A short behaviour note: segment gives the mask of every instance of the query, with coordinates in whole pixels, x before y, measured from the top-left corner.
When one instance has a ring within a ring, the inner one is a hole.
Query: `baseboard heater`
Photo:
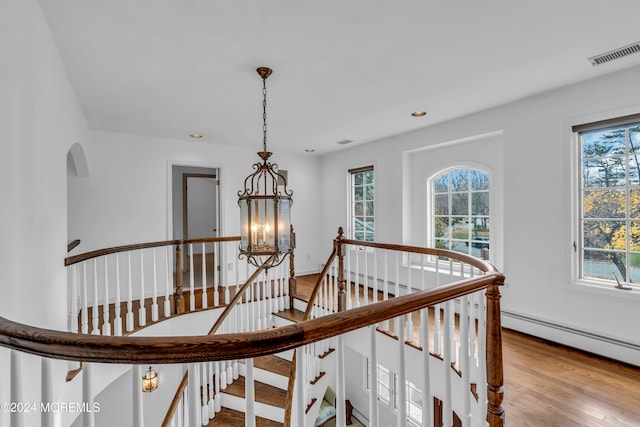
[[[606,343],[628,348],[635,351],[640,351],[640,345],[601,335],[571,327],[533,317],[507,311],[501,311],[502,315],[503,316],[535,324],[549,328],[570,333]]]

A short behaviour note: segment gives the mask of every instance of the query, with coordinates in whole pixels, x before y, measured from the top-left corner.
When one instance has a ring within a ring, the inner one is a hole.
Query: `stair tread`
[[[285,408],[286,404],[287,391],[258,381],[254,381],[255,393],[255,401],[280,408]],[[241,376],[225,389],[221,392],[231,395],[243,398],[245,397],[245,378]]]
[[[287,360],[275,355],[268,355],[254,358],[254,367],[280,375],[287,377],[289,377],[291,372],[291,368],[292,364],[291,361]]]
[[[216,414],[215,418],[210,421],[207,425],[209,427],[219,426],[232,427],[245,427],[245,413],[226,408],[222,408],[222,410]],[[283,427],[285,424],[260,417],[256,417],[256,427]]]
[[[295,323],[302,322],[304,318],[304,312],[301,311],[293,308],[289,308],[291,309],[281,311],[277,313],[274,313],[274,315],[293,322]]]

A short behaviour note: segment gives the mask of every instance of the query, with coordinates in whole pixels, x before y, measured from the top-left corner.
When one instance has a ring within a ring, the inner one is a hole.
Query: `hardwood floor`
[[[503,406],[505,410],[507,426],[556,427],[640,426],[640,369],[513,331],[504,329],[503,333],[504,387],[505,396]],[[309,293],[305,288],[314,285],[317,275],[298,277],[298,288]]]

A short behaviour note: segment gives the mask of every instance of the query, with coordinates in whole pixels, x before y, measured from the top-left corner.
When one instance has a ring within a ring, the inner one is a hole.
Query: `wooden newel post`
[[[504,424],[504,410],[502,406],[504,392],[503,387],[504,383],[503,374],[502,339],[500,300],[501,296],[499,290],[499,286],[503,283],[504,277],[501,282],[496,282],[486,290],[487,306],[486,358],[488,402],[487,411],[487,421],[491,427],[502,427]]]
[[[342,242],[344,233],[342,227],[339,227],[338,234],[337,238],[334,241],[335,248],[338,259],[338,283],[339,287],[338,300],[338,311],[341,312],[347,310],[346,289],[346,281],[344,275],[344,245]]]
[[[185,304],[183,295],[182,274],[182,244],[178,243],[176,246],[176,283],[175,302],[175,306],[176,314],[181,314],[185,312]]]

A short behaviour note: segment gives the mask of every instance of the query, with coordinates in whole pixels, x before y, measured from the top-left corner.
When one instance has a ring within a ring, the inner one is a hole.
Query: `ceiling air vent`
[[[640,42],[637,42],[605,53],[589,58],[589,60],[593,66],[599,65],[607,62],[615,60],[634,53],[640,52]]]

